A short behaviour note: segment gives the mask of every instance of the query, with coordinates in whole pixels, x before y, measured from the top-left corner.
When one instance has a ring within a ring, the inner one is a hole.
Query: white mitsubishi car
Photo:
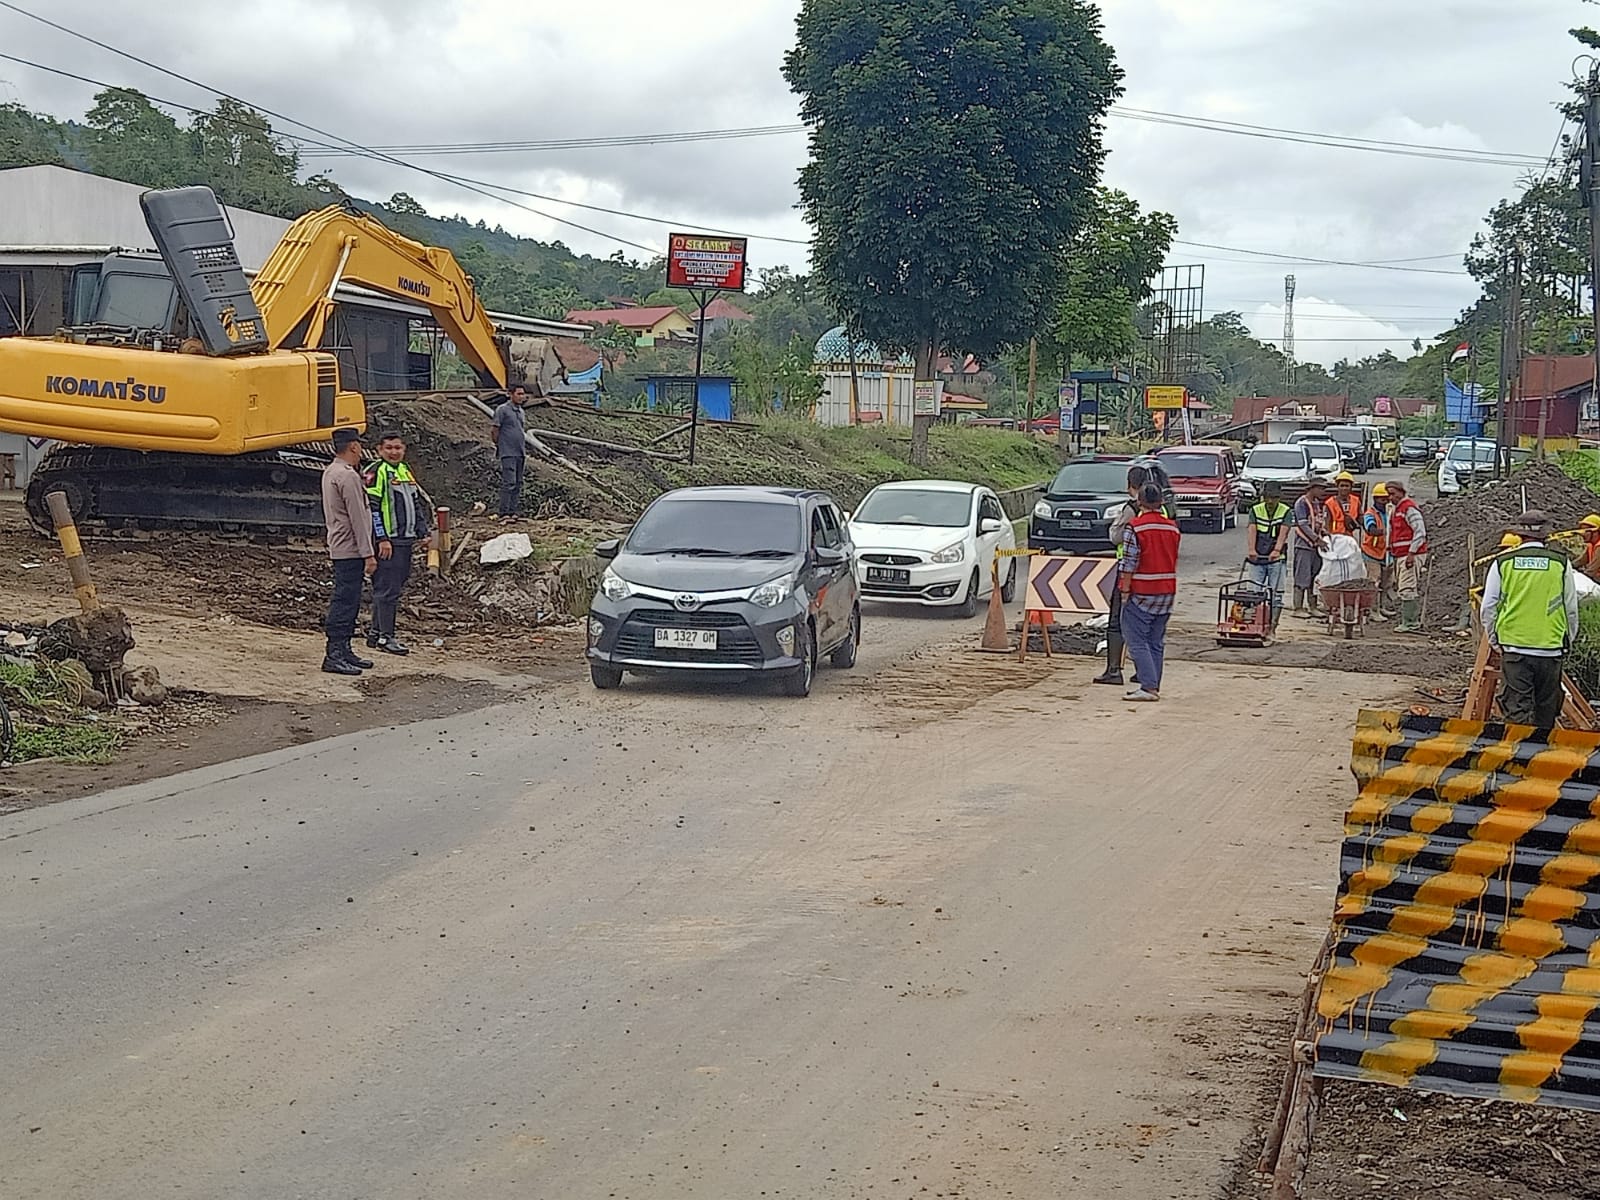
[[[959,616],[972,616],[993,590],[992,568],[997,551],[1016,548],[1013,527],[994,492],[978,485],[949,481],[919,480],[887,483],[871,491],[849,519],[862,600],[955,607]],[[1000,562],[1001,596],[1008,603],[1015,597],[1017,559],[1011,557]]]

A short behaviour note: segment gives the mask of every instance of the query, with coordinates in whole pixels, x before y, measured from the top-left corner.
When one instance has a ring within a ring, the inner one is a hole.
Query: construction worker
[[[1247,536],[1246,579],[1269,592],[1271,599],[1271,632],[1275,633],[1282,615],[1290,510],[1281,500],[1281,482],[1265,481],[1262,486],[1262,499],[1250,508]]]
[[[1385,595],[1385,577],[1388,567],[1388,533],[1386,507],[1388,495],[1386,484],[1380,482],[1373,489],[1370,503],[1361,514],[1359,540],[1368,579],[1376,587],[1378,604],[1374,614],[1374,620],[1386,620],[1388,615],[1383,611]]]
[[[1328,497],[1324,503],[1327,514],[1327,533],[1357,537],[1361,528],[1362,508],[1361,498],[1355,492],[1355,478],[1350,472],[1341,472],[1335,479],[1335,494]]]
[[[1543,512],[1528,511],[1516,522],[1522,536],[1521,544],[1500,554],[1491,566],[1486,578],[1480,612],[1485,633],[1502,657],[1503,689],[1500,702],[1507,722],[1547,729],[1555,727],[1563,705],[1563,661],[1578,627],[1578,602],[1573,565],[1561,551],[1543,544],[1550,525]]]
[[[372,622],[367,639],[367,646],[394,655],[408,655],[409,649],[397,638],[395,626],[398,604],[412,570],[415,549],[427,550],[431,539],[430,508],[405,458],[407,445],[399,432],[384,432],[376,443],[380,461],[363,476],[371,508],[378,566],[372,582]]]
[[[1128,524],[1123,541],[1124,552],[1119,564],[1118,589],[1122,599],[1122,625],[1129,652],[1137,672],[1137,681],[1125,698],[1137,702],[1159,701],[1164,665],[1165,634],[1175,603],[1181,534],[1177,523],[1165,514],[1161,488],[1154,482],[1145,483],[1138,494],[1139,514]]]
[[[1579,555],[1574,559],[1574,567],[1592,578],[1600,578],[1600,515],[1588,515],[1579,522],[1579,530],[1582,536],[1583,548]]]
[[[1326,484],[1320,480],[1313,480],[1293,507],[1293,567],[1294,589],[1293,611],[1298,615],[1320,619],[1321,615],[1315,581],[1321,570],[1321,552],[1326,542]]]
[[[1124,686],[1124,677],[1122,667],[1125,645],[1121,622],[1121,591],[1113,590],[1110,603],[1107,632],[1107,669],[1092,680],[1094,684]],[[1140,464],[1129,467],[1126,479],[1129,499],[1110,526],[1109,536],[1119,561],[1123,556],[1123,539],[1127,527],[1138,514],[1137,499],[1142,488],[1149,479],[1149,469]]]
[[[1398,593],[1401,619],[1395,629],[1399,632],[1422,632],[1420,613],[1423,571],[1426,565],[1428,549],[1426,528],[1421,508],[1407,493],[1407,486],[1402,481],[1392,481],[1386,486],[1391,504],[1389,520],[1389,548],[1394,561],[1395,584]]]

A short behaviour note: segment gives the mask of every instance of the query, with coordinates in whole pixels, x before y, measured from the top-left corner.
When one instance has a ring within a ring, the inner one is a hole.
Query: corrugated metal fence
[[[1361,792],[1348,817],[1334,930],[1335,959],[1321,981],[1314,1067],[1317,1076],[1372,1081],[1472,1097],[1491,1097],[1600,1111],[1600,842],[1600,734],[1557,730],[1544,738],[1525,728],[1370,711],[1360,714],[1352,762]]]

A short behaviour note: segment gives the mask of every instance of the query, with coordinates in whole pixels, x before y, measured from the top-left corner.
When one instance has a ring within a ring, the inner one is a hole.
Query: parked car
[[[1414,436],[1401,439],[1399,449],[1399,461],[1400,465],[1424,464],[1431,460],[1434,454],[1432,443],[1429,438]]]
[[[1312,469],[1310,455],[1305,445],[1300,443],[1262,443],[1251,449],[1244,464],[1243,477],[1256,495],[1260,495],[1264,484],[1268,482],[1277,482],[1282,489],[1283,496],[1287,499],[1298,497],[1312,481]]]
[[[1321,430],[1300,430],[1289,435],[1288,443],[1305,446],[1310,460],[1312,476],[1331,482],[1337,474],[1346,469],[1344,456],[1338,445]]]
[[[1147,456],[1134,457],[1102,455],[1077,458],[1063,467],[1035,507],[1029,529],[1029,548],[1078,554],[1102,553],[1114,549],[1109,535],[1110,524],[1128,501],[1127,474],[1135,464],[1150,467],[1170,507],[1177,507],[1170,479],[1157,459]]]
[[[993,566],[997,551],[1015,549],[1015,534],[998,498],[989,488],[954,481],[921,480],[886,483],[871,491],[848,520],[864,600],[955,607],[959,617],[975,616],[980,602],[993,592]],[[1011,558],[1001,563],[1001,596],[1008,603],[1015,599],[1017,559]]]
[[[1182,529],[1195,528],[1203,532],[1220,532],[1226,528],[1237,527],[1241,504],[1238,463],[1231,448],[1223,446],[1191,445],[1164,448],[1156,453],[1156,459],[1170,477],[1175,494],[1175,518]]]
[[[1436,483],[1438,495],[1442,497],[1459,492],[1463,487],[1493,479],[1495,470],[1495,443],[1493,439],[1456,438],[1450,441],[1448,449],[1439,453]],[[1533,456],[1531,451],[1514,446],[1510,451],[1510,461],[1513,468],[1524,465]]]
[[[1324,431],[1340,448],[1350,469],[1357,474],[1364,474],[1381,465],[1381,437],[1377,427],[1365,425],[1328,426]]]
[[[861,637],[860,596],[849,529],[836,504],[823,492],[755,487],[687,488],[665,494],[649,506],[624,540],[602,543],[595,552],[608,563],[587,621],[587,655],[594,686],[606,690],[619,687],[625,672],[765,674],[779,677],[789,696],[808,696],[821,657],[844,669],[854,666]]]

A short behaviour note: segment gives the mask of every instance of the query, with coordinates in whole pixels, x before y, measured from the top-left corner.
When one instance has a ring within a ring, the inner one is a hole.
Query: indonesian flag
[[[1452,365],[1469,357],[1471,348],[1469,342],[1462,342],[1454,351],[1451,355],[1449,361]]]

